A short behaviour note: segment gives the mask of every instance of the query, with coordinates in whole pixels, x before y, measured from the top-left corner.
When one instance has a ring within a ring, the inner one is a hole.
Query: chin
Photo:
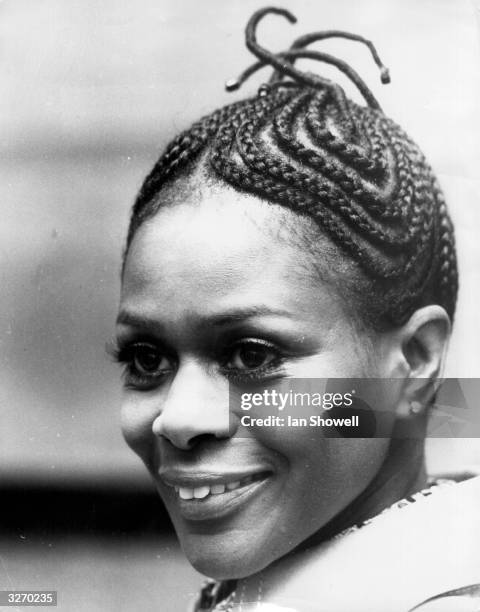
[[[260,554],[253,542],[246,540],[236,546],[234,542],[215,542],[212,536],[212,541],[204,545],[193,542],[180,542],[190,564],[199,572],[209,577],[217,580],[240,579],[254,574],[262,570],[275,560],[275,556],[264,550]]]

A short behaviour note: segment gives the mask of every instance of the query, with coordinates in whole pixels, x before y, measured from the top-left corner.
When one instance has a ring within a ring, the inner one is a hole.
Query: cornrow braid
[[[125,255],[138,227],[161,208],[160,190],[168,183],[185,176],[201,160],[202,166],[214,180],[226,183],[239,191],[253,194],[311,220],[360,269],[375,295],[376,310],[369,322],[374,325],[389,326],[404,323],[415,309],[430,303],[442,305],[453,320],[458,286],[458,277],[453,226],[438,182],[420,150],[401,128],[385,115],[370,90],[352,68],[337,58],[305,48],[311,44],[335,36],[357,41],[367,45],[381,71],[382,82],[389,82],[388,69],[383,65],[373,44],[360,36],[336,30],[309,34],[296,40],[288,51],[273,54],[259,45],[256,38],[256,26],[265,15],[272,13],[284,16],[293,23],[296,18],[288,11],[271,7],[256,11],[246,27],[247,45],[258,61],[244,71],[240,77],[227,83],[227,89],[235,90],[252,74],[267,65],[274,67],[273,76],[254,97],[225,106],[202,118],[172,141],[145,180],[133,207]],[[360,105],[347,98],[341,86],[317,75],[300,71],[294,66],[297,59],[305,57],[334,65],[351,79],[361,92],[368,105]]]

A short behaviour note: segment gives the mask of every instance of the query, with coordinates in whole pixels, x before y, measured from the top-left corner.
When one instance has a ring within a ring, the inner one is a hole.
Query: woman
[[[397,125],[384,115],[373,95],[353,69],[332,56],[306,48],[312,43],[335,35],[367,43],[386,83],[388,75],[371,43],[355,35],[334,31],[303,36],[286,52],[273,55],[256,43],[256,25],[268,12],[296,20],[284,9],[268,8],[255,13],[247,25],[247,46],[259,60],[227,87],[234,90],[254,71],[270,63],[275,74],[256,96],[219,109],[196,123],[169,145],[145,181],[133,209],[124,260],[116,358],[125,366],[123,429],[126,440],[145,463],[170,514],[185,553],[196,569],[215,580],[202,589],[195,610],[390,610],[431,609],[438,604],[479,602],[480,554],[472,543],[473,521],[465,531],[458,527],[459,507],[466,513],[480,500],[478,480],[427,487],[423,446],[428,414],[443,365],[456,303],[457,273],[453,229],[440,188],[421,152]],[[294,379],[396,380],[385,387],[381,436],[333,435],[325,428],[250,425],[233,397]],[[364,107],[351,101],[338,85],[318,75],[297,70],[294,60],[305,57],[335,65],[355,83],[365,99]]]

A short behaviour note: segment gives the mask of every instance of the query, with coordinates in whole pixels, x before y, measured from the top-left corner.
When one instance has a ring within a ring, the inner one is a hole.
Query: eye
[[[131,349],[131,365],[135,371],[141,375],[149,376],[153,376],[172,370],[172,365],[169,359],[155,346],[149,344],[140,343],[132,345]]]
[[[227,362],[226,367],[236,370],[256,370],[264,368],[277,360],[279,356],[278,352],[272,344],[258,340],[246,340],[236,345],[231,352]]]
[[[107,348],[108,352],[113,356],[115,360],[124,366],[124,383],[126,388],[145,390],[149,390],[160,384],[163,378],[175,369],[175,362],[161,347],[149,342],[134,342],[118,348]]]

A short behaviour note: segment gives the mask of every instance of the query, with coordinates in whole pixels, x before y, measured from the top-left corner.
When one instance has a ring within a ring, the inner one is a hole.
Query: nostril
[[[198,446],[202,444],[210,443],[216,440],[220,437],[214,434],[207,433],[205,434],[199,434],[192,437],[188,442],[188,449]]]

